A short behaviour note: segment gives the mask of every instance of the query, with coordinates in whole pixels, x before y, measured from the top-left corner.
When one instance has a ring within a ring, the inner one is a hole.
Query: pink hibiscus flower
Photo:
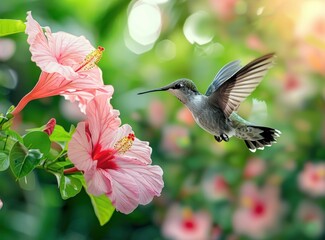
[[[98,47],[96,50],[84,36],[79,37],[63,32],[52,33],[48,27],[45,27],[45,34],[40,25],[33,18],[30,11],[27,13],[26,32],[28,35],[27,41],[30,45],[30,50],[32,55],[32,59],[42,70],[39,80],[35,87],[26,95],[21,100],[13,112],[15,114],[21,111],[29,101],[36,99],[57,95],[62,95],[72,101],[79,100],[81,109],[84,110],[84,107],[97,93],[102,92],[113,95],[113,86],[104,86],[101,71],[96,65],[100,59],[104,48]]]
[[[87,119],[83,122],[79,123],[73,136],[68,148],[68,156],[75,165],[76,168],[84,172],[84,176],[88,187],[87,191],[91,194],[96,195],[106,194],[110,199],[117,210],[127,214],[131,212],[140,204],[144,205],[149,203],[155,196],[159,196],[164,184],[162,178],[162,169],[158,166],[151,166],[151,149],[148,143],[141,141],[135,137],[134,133],[129,125],[120,126],[119,112],[113,109],[108,101],[110,97],[105,94],[96,97],[88,103],[86,110]]]
[[[206,197],[210,200],[214,201],[223,200],[227,199],[226,200],[230,199],[231,195],[230,187],[226,179],[221,174],[215,173],[204,178],[203,184],[203,189]]]
[[[241,191],[240,201],[241,206],[234,212],[233,221],[233,226],[236,233],[241,234],[255,238],[262,238],[270,234],[272,230],[276,228],[281,216],[282,211],[281,208],[281,203],[279,197],[279,192],[277,188],[272,186],[266,186],[260,190],[254,183],[247,182],[242,186]]]
[[[180,240],[203,240],[212,239],[208,237],[211,236],[212,220],[210,215],[206,211],[202,211],[194,212],[189,208],[182,208],[177,205],[173,205],[168,211],[162,227],[162,231],[163,235],[169,239]]]
[[[304,167],[303,171],[299,174],[299,185],[301,189],[302,190],[307,193],[315,197],[321,196],[325,196],[325,163],[317,163],[307,162]]]

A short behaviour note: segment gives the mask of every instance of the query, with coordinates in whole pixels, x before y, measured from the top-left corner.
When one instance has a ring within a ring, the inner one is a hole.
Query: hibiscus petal
[[[65,94],[60,94],[65,97],[65,99],[69,100],[72,102],[78,101],[79,103],[78,105],[81,111],[81,112],[86,113],[86,109],[87,105],[94,97],[98,95],[105,94],[109,96],[110,99],[113,93],[114,89],[111,85],[105,85],[105,86],[93,89],[88,89],[90,88],[78,90],[71,92],[65,92]],[[118,111],[116,115],[119,115]]]
[[[134,182],[132,177],[122,173],[122,172],[114,170],[107,170],[106,176],[110,179],[111,183],[112,191],[107,193],[107,196],[111,199],[112,203],[116,208],[116,210],[126,214],[130,213],[138,206],[139,202],[139,189],[135,182]]]
[[[116,129],[113,131],[110,130],[103,132],[101,144],[103,147],[104,148],[114,148],[114,145],[123,138],[128,136],[131,133],[133,133],[132,130],[131,126],[125,124],[120,127]]]
[[[131,212],[140,204],[147,204],[152,200],[154,196],[159,196],[164,185],[162,178],[163,173],[161,168],[157,166],[146,165],[138,161],[132,159],[118,158],[117,157],[116,162],[119,167],[117,170],[107,170],[107,174],[111,181],[112,185],[112,192],[107,194],[112,201],[117,210],[127,214]]]
[[[118,128],[121,122],[119,118],[119,111],[113,109],[109,102],[110,96],[106,94],[101,94],[92,99],[87,106],[86,112],[87,118],[88,116],[89,128],[91,135],[93,144],[95,145],[99,143],[105,149],[105,145],[102,144],[101,140],[108,139],[109,141],[109,138],[105,136],[107,134],[104,132],[111,132]]]
[[[49,28],[46,28],[47,35],[45,36],[41,27],[33,18],[30,11],[27,14],[26,30],[25,31],[28,35],[27,41],[30,45],[30,51],[32,55],[32,59],[41,69],[43,71],[50,73],[56,72],[68,79],[70,79],[78,76],[78,74],[69,66],[62,65],[60,62],[60,57],[61,51],[60,53],[56,52],[54,47],[49,45],[48,41],[55,42],[55,38],[53,37]],[[66,33],[64,36],[71,36],[64,44],[71,44],[71,38],[78,38],[74,36]],[[85,39],[79,38],[80,42]],[[84,40],[83,43],[88,44]],[[84,58],[87,55],[83,55]]]
[[[108,192],[111,192],[111,182],[109,178],[105,175],[105,170],[101,169],[94,169],[84,173],[84,175],[87,185],[87,192],[93,195],[98,196],[104,194]]]
[[[63,32],[52,33],[48,40],[49,42],[49,46],[54,52],[55,56],[62,65],[72,66],[76,64],[80,65],[79,64],[84,61],[85,57],[89,54],[95,49],[87,39],[83,36],[79,36],[79,37]]]
[[[92,159],[91,155],[92,151],[92,145],[88,136],[86,132],[86,123],[84,122],[80,122],[77,126],[75,133],[73,135],[71,140],[68,145],[68,156],[69,158],[79,170],[85,171],[85,172],[93,168],[93,166],[95,163]]]
[[[125,153],[125,156],[135,159],[136,159],[146,164],[150,164],[152,163],[151,156],[150,158],[152,150],[150,146],[149,147],[149,142],[138,140],[140,139],[135,138],[131,148]]]
[[[115,159],[118,166],[118,171],[122,172],[123,174],[128,176],[132,178],[132,182],[133,182],[138,186],[139,194],[139,204],[143,204],[143,205],[147,204],[152,201],[154,196],[160,196],[164,183],[162,177],[163,173],[162,169],[158,166],[147,165],[140,162],[136,160],[123,157],[124,158],[120,157]]]

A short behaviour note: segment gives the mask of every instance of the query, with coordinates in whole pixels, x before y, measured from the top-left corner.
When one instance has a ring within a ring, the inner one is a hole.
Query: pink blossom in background
[[[205,177],[203,183],[203,189],[206,197],[211,200],[218,200],[229,199],[231,194],[230,193],[230,188],[228,183],[224,177],[225,176],[223,176],[219,174],[212,174],[212,175]]]
[[[297,213],[296,217],[303,227],[303,229],[308,236],[315,239],[316,238],[320,237],[320,235],[324,232],[325,228],[325,215],[323,211],[319,206],[314,203],[307,201],[302,201],[299,205],[297,211]]]
[[[295,33],[298,41],[298,53],[303,63],[307,66],[313,71],[316,71],[321,74],[325,75],[325,52],[324,48],[325,40],[325,18],[324,11],[325,5],[324,1],[304,1],[301,7],[300,15],[297,19],[297,22],[295,26]]]
[[[251,49],[256,50],[262,52],[266,51],[267,49],[267,47],[265,45],[261,40],[258,35],[253,34],[249,35],[246,39],[246,45]]]
[[[183,107],[178,111],[177,115],[177,119],[181,122],[186,124],[190,126],[193,126],[195,123],[195,121],[193,117],[191,112],[190,111],[187,107]]]
[[[16,50],[16,46],[15,42],[11,39],[7,38],[1,38],[0,41],[0,60],[5,61],[11,58],[14,54]]]
[[[176,125],[168,125],[170,126],[166,126],[163,130],[163,134],[161,146],[164,151],[168,154],[176,157],[184,155],[186,152],[186,148],[189,144],[190,139],[189,138],[189,132],[188,128]]]
[[[203,211],[194,212],[189,208],[183,208],[177,205],[174,205],[169,209],[167,213],[163,224],[162,229],[163,236],[169,239],[178,240],[206,240],[210,239],[211,233],[212,223],[211,216],[207,212]]]
[[[237,0],[209,0],[210,3],[212,8],[218,15],[218,17],[222,19],[223,20],[231,20],[234,18],[235,14],[235,9],[237,2]]]
[[[325,163],[313,163],[309,162],[307,163],[306,163],[303,170],[300,174],[298,179],[301,190],[315,197],[320,196],[325,196]]]
[[[3,205],[3,203],[1,199],[0,200],[0,211],[2,209]]]
[[[29,101],[36,99],[57,95],[63,95],[71,101],[78,101],[83,111],[85,106],[97,93],[104,93],[113,94],[113,90],[112,86],[107,86],[103,85],[102,72],[95,64],[100,60],[104,48],[99,47],[96,50],[84,36],[79,37],[63,32],[52,33],[48,27],[45,28],[45,35],[39,23],[32,18],[31,12],[27,12],[26,32],[28,35],[27,41],[30,45],[30,49],[32,56],[32,60],[41,68],[42,72],[36,85],[29,93],[22,98],[13,112],[15,114],[21,111]]]
[[[158,100],[153,100],[153,101],[149,103],[149,112],[148,110],[149,116],[149,121],[152,126],[158,128],[162,126],[165,123],[166,117],[165,107],[162,101]]]
[[[302,75],[298,73],[298,71],[297,67],[292,66],[292,70],[287,73],[283,78],[283,88],[285,92],[286,93],[281,96],[281,101],[288,104],[291,107],[301,107],[305,102],[308,97],[313,95],[315,91],[315,90],[309,79],[307,78],[302,77]],[[296,72],[292,72],[296,70],[297,70]]]
[[[261,160],[263,159],[255,158],[253,158],[248,160],[244,169],[244,177],[250,179],[248,178],[253,178],[261,175],[264,173],[266,166],[265,161]]]
[[[109,102],[110,95],[101,94],[88,103],[86,110],[87,119],[83,122],[79,123],[68,147],[68,156],[75,165],[77,169],[84,172],[84,176],[87,184],[87,190],[90,194],[97,195],[106,194],[118,211],[127,214],[131,212],[140,204],[144,205],[149,203],[155,196],[159,196],[164,184],[162,178],[162,169],[158,166],[151,166],[151,149],[148,142],[141,141],[135,137],[134,133],[129,125],[120,126],[119,112],[113,109]]]
[[[281,214],[281,209],[279,195],[279,191],[276,187],[270,186],[266,186],[260,189],[254,184],[247,181],[241,188],[240,198],[240,205],[238,209],[234,212],[233,219],[233,227],[236,233],[248,236],[254,238],[261,238],[268,235],[273,230],[274,230],[279,222]]]

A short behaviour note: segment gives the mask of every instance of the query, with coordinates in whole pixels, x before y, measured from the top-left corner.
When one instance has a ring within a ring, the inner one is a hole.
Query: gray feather
[[[205,95],[208,96],[219,88],[223,83],[229,79],[237,72],[241,69],[240,61],[238,60],[234,61],[233,61],[225,65],[216,75],[213,81],[208,88]]]

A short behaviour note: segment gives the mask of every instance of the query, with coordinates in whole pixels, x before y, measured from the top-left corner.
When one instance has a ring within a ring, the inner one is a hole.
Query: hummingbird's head
[[[175,81],[168,85],[161,88],[159,88],[143,92],[138,93],[138,95],[147,93],[151,92],[162,91],[167,91],[171,93],[179,99],[182,103],[186,104],[189,99],[194,96],[199,94],[199,93],[195,85],[191,80],[183,78]]]

